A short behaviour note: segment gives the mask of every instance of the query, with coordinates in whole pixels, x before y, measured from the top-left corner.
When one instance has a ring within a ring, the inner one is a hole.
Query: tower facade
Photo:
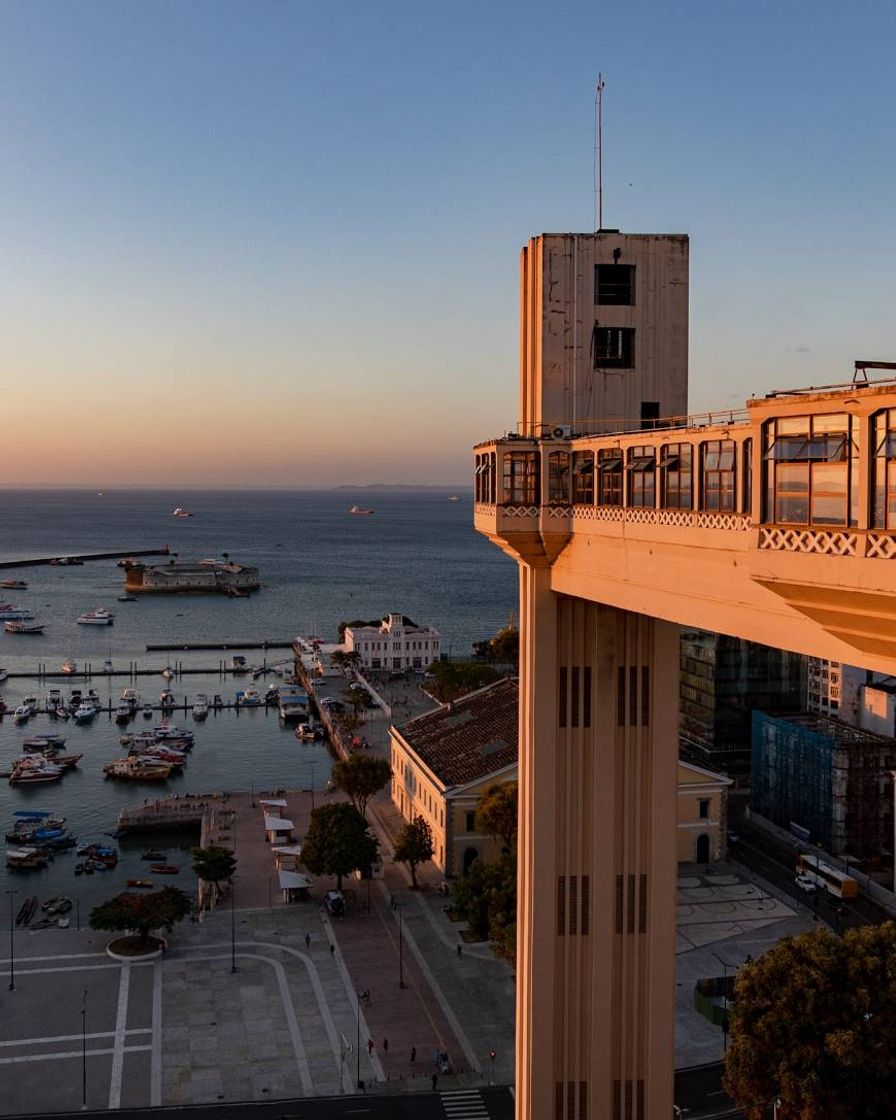
[[[626,234],[606,230],[591,234],[545,234],[532,238],[521,252],[521,376],[520,435],[540,437],[560,428],[579,434],[654,426],[659,417],[682,417],[687,411],[689,241],[685,235]]]

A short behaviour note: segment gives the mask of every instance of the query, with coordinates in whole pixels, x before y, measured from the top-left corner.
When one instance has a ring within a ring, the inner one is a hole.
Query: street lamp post
[[[360,1090],[362,1086],[360,1075],[360,1006],[361,994],[358,984],[356,980],[356,1087]]]
[[[81,1110],[86,1111],[88,1106],[87,1101],[87,1033],[86,1027],[87,1023],[87,989],[83,990],[81,1015],[82,1019],[82,1101]]]
[[[236,973],[237,969],[236,965],[235,950],[235,886],[233,880],[231,880],[230,888],[231,918],[231,972]]]
[[[398,911],[399,929],[398,950],[399,948],[399,988],[402,989],[405,987],[403,979],[403,947],[402,924],[402,911],[404,903],[396,900],[396,907]]]
[[[728,1006],[727,963],[715,953],[711,954],[716,958],[723,967],[723,1051],[727,1054],[728,1032]]]
[[[9,991],[15,991],[14,972],[14,899],[19,891],[10,889],[5,892],[9,897],[9,919],[10,941]]]
[[[312,757],[309,761],[310,765],[310,787],[312,811],[315,809],[315,799],[314,776],[314,761]]]

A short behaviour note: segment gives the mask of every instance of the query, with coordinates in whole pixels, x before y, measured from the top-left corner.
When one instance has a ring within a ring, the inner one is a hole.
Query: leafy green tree
[[[190,850],[193,861],[192,868],[198,879],[214,884],[216,899],[223,897],[220,885],[222,881],[231,882],[236,869],[236,858],[232,850],[225,847],[213,845],[205,848],[197,847]]]
[[[363,752],[351,754],[348,759],[336,761],[332,769],[332,779],[335,785],[347,794],[351,802],[365,820],[367,804],[374,795],[388,785],[392,777],[392,770],[388,761]]]
[[[505,850],[510,850],[515,847],[518,828],[518,786],[516,781],[493,785],[480,799],[476,809],[476,821],[477,829],[500,839]]]
[[[454,907],[458,914],[467,921],[468,930],[473,940],[489,940],[493,953],[515,965],[516,946],[517,861],[515,851],[504,853],[496,863],[486,863],[480,859],[475,860],[464,877],[455,882],[452,893]]]
[[[418,886],[416,876],[417,867],[421,863],[432,858],[434,851],[432,830],[429,824],[421,815],[416,815],[411,822],[406,823],[399,835],[394,854],[395,861],[407,863],[410,869],[412,878],[412,889],[416,890]]]
[[[896,1082],[896,923],[848,930],[841,939],[825,928],[781,940],[760,958],[743,966],[738,972],[730,1018],[731,1036],[723,1082],[728,1093],[744,1108],[750,1120],[759,1120],[768,1101],[780,1098],[782,1117],[803,1120],[872,1120],[893,1116],[894,1086]]]
[[[341,890],[343,877],[357,869],[366,870],[377,859],[378,847],[376,839],[369,833],[365,819],[353,804],[346,802],[338,802],[319,807],[312,811],[310,823],[302,847],[301,861],[312,874],[337,876],[337,889]]]
[[[160,890],[145,894],[126,892],[95,907],[90,913],[89,924],[92,929],[135,933],[138,940],[138,948],[151,948],[150,934],[152,930],[161,929],[170,933],[174,925],[190,914],[193,900],[183,891],[173,887],[165,887]]]
[[[438,661],[429,666],[428,672],[432,679],[427,683],[427,690],[440,702],[450,701],[501,679],[503,674],[490,665],[474,662],[460,662]]]
[[[510,623],[493,637],[490,642],[492,658],[496,661],[511,665],[517,670],[519,665],[520,631],[513,623],[512,617]]]

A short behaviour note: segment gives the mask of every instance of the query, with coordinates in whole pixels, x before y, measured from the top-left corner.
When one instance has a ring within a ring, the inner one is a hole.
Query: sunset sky
[[[848,380],[854,357],[894,360],[896,96],[891,76],[896,10],[887,3],[706,3],[348,2],[189,0],[5,0],[0,9],[0,293],[1,485],[318,485],[382,481],[462,484],[469,476],[469,446],[512,427],[516,421],[518,250],[534,232],[593,229],[593,96],[597,71],[605,77],[605,224],[633,232],[684,232],[691,236],[691,407],[727,406],[768,388]]]

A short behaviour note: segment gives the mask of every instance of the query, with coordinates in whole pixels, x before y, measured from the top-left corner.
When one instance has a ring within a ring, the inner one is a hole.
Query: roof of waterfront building
[[[517,679],[506,678],[417,717],[402,726],[397,732],[419,758],[446,787],[467,784],[518,762],[518,721],[519,691]]]

